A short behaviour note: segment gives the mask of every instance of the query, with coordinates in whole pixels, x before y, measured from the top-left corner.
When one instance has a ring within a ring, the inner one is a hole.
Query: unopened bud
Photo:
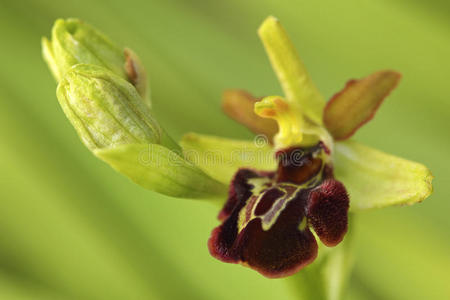
[[[57,91],[57,97],[66,115],[87,147],[92,150],[103,148],[108,148],[123,144],[160,144],[172,150],[179,150],[179,146],[171,140],[153,117],[149,109],[144,103],[134,87],[124,79],[103,67],[94,65],[78,64],[70,69],[60,81]]]
[[[60,81],[72,66],[82,63],[95,65],[103,67],[133,84],[143,98],[147,105],[150,105],[147,95],[147,78],[144,68],[136,54],[130,50],[119,46],[114,43],[107,37],[91,26],[77,19],[58,19],[53,26],[51,40],[44,37],[42,40],[42,50],[44,58],[57,81]]]

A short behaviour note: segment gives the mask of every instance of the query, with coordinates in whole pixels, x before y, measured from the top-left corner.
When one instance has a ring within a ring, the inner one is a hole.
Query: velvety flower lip
[[[219,260],[230,263],[240,263],[256,270],[267,277],[274,278],[292,275],[313,261],[317,257],[318,245],[310,229],[313,229],[324,244],[328,246],[334,246],[342,240],[347,230],[347,216],[349,205],[349,199],[344,186],[333,178],[332,168],[322,158],[325,152],[324,147],[320,143],[310,148],[290,148],[277,153],[279,164],[276,172],[264,172],[243,168],[237,172],[231,183],[228,200],[219,215],[222,224],[213,230],[208,243],[210,253]]]

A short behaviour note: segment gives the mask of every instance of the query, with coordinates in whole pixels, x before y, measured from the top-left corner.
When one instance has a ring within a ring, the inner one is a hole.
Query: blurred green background
[[[263,0],[255,1],[154,0],[148,1],[14,1],[0,0],[0,137],[0,299],[296,299],[284,280],[269,280],[246,268],[218,262],[209,255],[206,244],[210,231],[216,224],[217,207],[201,202],[172,199],[142,189],[95,158],[81,143],[60,109],[55,96],[55,83],[41,58],[40,37],[49,34],[54,20],[59,17],[78,17],[94,25],[113,39],[133,49],[140,55],[150,74],[153,101],[157,117],[176,139],[188,131],[248,139],[252,135],[220,112],[220,95],[224,88],[245,88],[257,95],[280,93],[280,89],[256,34],[257,25],[269,14],[277,16],[286,27],[316,83],[327,98],[340,89],[349,78],[365,76],[378,69],[391,68],[401,71],[404,77],[399,87],[383,105],[375,119],[354,136],[357,140],[391,153],[426,164],[435,176],[435,193],[421,204],[361,213],[354,224],[357,261],[351,279],[347,299],[450,299],[449,181],[450,127],[450,2],[410,0],[276,1]]]

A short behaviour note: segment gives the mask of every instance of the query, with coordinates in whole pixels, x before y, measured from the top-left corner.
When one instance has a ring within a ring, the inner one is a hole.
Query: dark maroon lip
[[[327,153],[321,142],[314,147],[304,148],[290,148],[277,153],[279,164],[276,172],[262,172],[245,168],[238,170],[231,182],[228,199],[219,215],[222,224],[212,231],[208,244],[211,255],[224,262],[233,263],[240,263],[253,269],[267,277],[274,278],[289,276],[311,263],[316,258],[318,246],[311,229],[315,231],[320,240],[327,246],[335,246],[343,239],[347,229],[349,201],[345,187],[333,177],[332,166],[325,164],[317,153],[323,151]],[[268,184],[257,193],[253,193],[254,185],[251,181],[256,178],[267,179]]]

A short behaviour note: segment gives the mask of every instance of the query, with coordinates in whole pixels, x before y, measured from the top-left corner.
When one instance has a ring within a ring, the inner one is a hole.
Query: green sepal
[[[237,140],[212,136],[189,133],[184,136],[180,143],[183,149],[186,158],[193,162],[207,174],[213,178],[223,183],[228,185],[238,169],[244,167],[270,171],[275,170],[277,165],[272,147],[269,145],[266,137],[262,135],[256,137],[254,141],[249,141]]]
[[[204,199],[225,199],[227,190],[226,186],[210,177],[193,164],[185,159],[177,153],[157,144],[128,144],[106,149],[97,149],[93,151],[96,156],[107,163],[116,170],[130,178],[131,180],[147,189],[166,195],[181,198]]]
[[[350,210],[353,211],[375,208],[380,208],[395,205],[401,205],[412,204],[420,202],[429,196],[432,192],[432,182],[433,177],[429,169],[421,164],[381,152],[381,151],[362,145],[354,141],[347,141],[335,143],[334,168],[336,178],[344,184],[350,196]]]
[[[258,30],[259,37],[263,43],[273,69],[276,74],[285,94],[287,101],[291,104],[299,105],[300,108],[305,115],[317,124],[322,124],[322,114],[325,104],[325,100],[314,84],[309,76],[292,43],[286,31],[277,19],[272,16],[268,16],[264,21]]]

